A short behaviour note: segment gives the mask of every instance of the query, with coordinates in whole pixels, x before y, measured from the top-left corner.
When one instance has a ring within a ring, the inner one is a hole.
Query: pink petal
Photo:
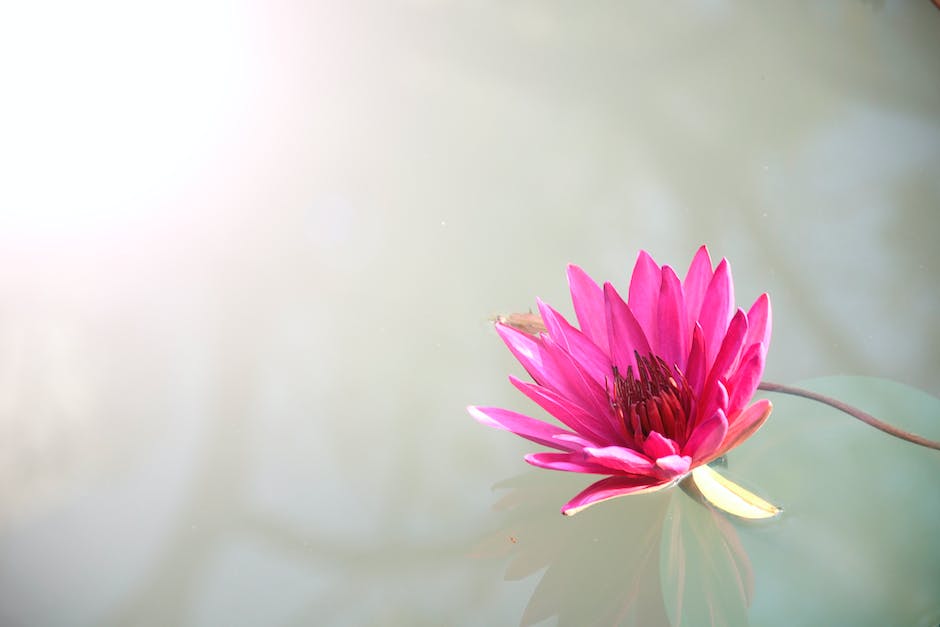
[[[604,297],[600,288],[581,268],[575,265],[568,265],[567,273],[572,301],[581,331],[588,337],[603,351],[609,354]]]
[[[590,447],[582,449],[588,461],[608,467],[608,472],[615,471],[634,474],[646,474],[653,470],[653,462],[645,456],[630,449],[618,446],[608,446],[600,448]]]
[[[606,385],[612,374],[611,362],[606,353],[580,331],[569,324],[558,312],[539,299],[537,301],[540,314],[551,338],[571,355],[595,381],[601,385]]]
[[[684,299],[687,311],[689,328],[693,327],[699,316],[705,293],[713,275],[712,266],[707,247],[703,245],[698,250],[691,263],[683,284]]]
[[[671,267],[664,265],[661,271],[661,279],[658,310],[658,332],[659,344],[653,351],[664,360],[669,367],[677,366],[681,371],[685,371],[688,358],[689,330],[681,283]]]
[[[726,259],[722,259],[715,271],[705,294],[698,319],[702,326],[706,349],[706,362],[711,362],[717,353],[734,310],[734,301],[733,286],[730,269]]]
[[[650,477],[636,477],[614,476],[600,480],[589,486],[564,505],[561,510],[564,515],[571,516],[596,503],[637,492],[650,491],[668,486],[671,481],[655,479]]]
[[[728,432],[720,448],[712,454],[711,458],[719,457],[737,446],[753,435],[764,423],[772,411],[772,403],[765,398],[757,401],[734,418],[729,427]]]
[[[713,416],[716,411],[723,411],[727,417],[726,409],[728,408],[729,394],[725,384],[720,380],[710,384],[706,389],[705,398],[701,399],[696,411],[695,423],[690,425],[693,427],[697,426],[707,418]]]
[[[512,384],[549,413],[571,429],[581,434],[592,438],[599,442],[608,442],[614,440],[618,437],[618,432],[611,428],[608,420],[600,420],[573,402],[554,391],[536,384],[524,382],[513,376],[509,376]]]
[[[708,394],[710,386],[716,381],[726,380],[738,360],[748,328],[747,318],[743,310],[739,309],[729,325],[720,348],[711,366],[706,380],[705,393]]]
[[[740,365],[729,380],[727,385],[729,393],[728,409],[729,415],[734,415],[751,399],[760,381],[763,371],[766,351],[763,345],[759,343],[748,347],[741,359]]]
[[[627,303],[649,342],[651,347],[658,346],[658,329],[657,316],[661,277],[661,270],[646,251],[640,251],[632,275],[629,290]]]
[[[696,322],[693,328],[691,346],[685,374],[687,381],[697,397],[701,396],[704,387],[705,379],[707,373],[705,361],[705,350],[703,333],[700,325]]]
[[[655,460],[666,456],[678,454],[679,448],[674,441],[661,435],[660,433],[653,431],[647,437],[643,444],[643,452],[650,458]]]
[[[565,433],[553,436],[553,438],[562,442],[573,445],[572,450],[580,450],[587,447],[594,447],[598,445],[598,443],[580,435]]]
[[[723,411],[718,410],[709,418],[696,427],[683,449],[683,455],[689,455],[696,462],[707,458],[720,447],[728,431],[728,423]]]
[[[611,361],[625,377],[628,367],[633,366],[635,373],[636,364],[634,352],[639,353],[642,357],[648,355],[651,351],[645,335],[630,309],[610,283],[604,283],[604,290]]]
[[[504,324],[498,323],[495,326],[497,332],[512,353],[534,380],[542,385],[551,378],[546,370],[540,350],[541,340],[533,337]]]
[[[747,313],[748,327],[748,332],[744,342],[745,346],[753,344],[762,343],[765,349],[769,348],[772,324],[772,317],[770,303],[768,295],[766,293],[759,296]]]
[[[497,323],[495,328],[514,355],[537,383],[555,391],[585,408],[589,412],[603,417],[611,413],[606,390],[582,370],[563,349],[558,346],[549,336],[543,335],[538,338],[534,338],[511,327]]]
[[[688,472],[691,466],[691,458],[688,456],[670,455],[656,459],[656,466],[665,472],[666,476],[670,478],[676,477],[684,474]]]
[[[609,397],[605,388],[584,371],[583,367],[549,337],[544,337],[542,345],[542,357],[552,377],[547,385],[580,406],[597,418],[607,419],[617,433],[623,433],[622,425],[611,409]]]
[[[524,458],[526,462],[534,466],[547,469],[560,471],[593,474],[610,475],[610,469],[602,466],[585,461],[583,456],[580,452],[575,454],[569,453],[539,453],[527,454]]]
[[[476,420],[485,425],[495,428],[508,431],[542,445],[561,450],[575,450],[577,445],[555,439],[555,435],[570,434],[561,428],[509,410],[499,408],[470,406],[467,410]]]

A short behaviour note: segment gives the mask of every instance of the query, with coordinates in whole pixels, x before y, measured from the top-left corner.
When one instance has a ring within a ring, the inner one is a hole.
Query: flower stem
[[[940,450],[940,443],[903,430],[881,421],[870,414],[840,401],[824,395],[797,387],[762,381],[757,388],[762,390],[799,396],[825,404],[837,409],[873,427],[900,439],[932,449]]]

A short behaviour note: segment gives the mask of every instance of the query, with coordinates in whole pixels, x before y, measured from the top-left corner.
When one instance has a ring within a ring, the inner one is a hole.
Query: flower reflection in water
[[[624,625],[651,626],[688,624],[708,616],[710,624],[745,624],[753,587],[753,571],[735,530],[722,513],[676,489],[616,501],[571,520],[558,517],[555,508],[558,496],[571,487],[569,481],[531,472],[501,482],[496,487],[507,491],[494,507],[505,515],[505,524],[478,543],[476,555],[509,558],[504,578],[515,581],[546,569],[524,611],[521,625],[531,625],[555,616],[559,625]]]

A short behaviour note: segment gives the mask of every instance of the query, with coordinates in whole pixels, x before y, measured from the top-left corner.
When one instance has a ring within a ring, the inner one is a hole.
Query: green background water
[[[521,457],[532,445],[477,425],[463,409],[473,402],[536,412],[505,380],[522,372],[489,326],[492,314],[531,309],[537,295],[570,315],[564,269],[570,261],[624,289],[638,248],[683,271],[700,243],[731,261],[739,304],[770,293],[775,327],[765,378],[780,382],[804,381],[903,427],[940,440],[940,334],[937,329],[940,216],[940,12],[926,1],[603,3],[415,1],[396,3],[169,3],[148,10],[104,2],[3,8],[0,13],[6,100],[0,111],[0,346],[0,623],[7,625],[498,625],[545,618],[565,624],[640,622],[795,624],[935,625],[940,619],[939,454],[899,442],[821,406],[780,396],[767,427],[728,456],[726,474],[786,509],[780,519],[748,525],[710,514],[679,492],[613,502],[566,520],[556,510],[590,478],[528,470]]]

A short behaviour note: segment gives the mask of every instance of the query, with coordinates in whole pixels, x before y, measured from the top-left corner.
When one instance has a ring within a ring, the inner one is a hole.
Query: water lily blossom
[[[724,258],[714,269],[705,246],[698,250],[683,281],[669,265],[660,266],[643,250],[638,255],[625,301],[609,282],[600,287],[579,266],[568,266],[568,279],[578,327],[572,325],[552,307],[538,300],[538,311],[545,331],[520,330],[509,321],[496,322],[496,331],[532,378],[532,383],[510,376],[512,384],[562,424],[557,425],[502,408],[474,406],[468,410],[481,423],[513,433],[554,450],[529,454],[524,459],[536,467],[607,476],[587,487],[561,508],[567,516],[606,499],[670,487],[744,441],[762,425],[773,408],[766,398],[749,404],[762,376],[771,333],[771,311],[768,295],[762,294],[747,311],[735,307],[730,267]]]

